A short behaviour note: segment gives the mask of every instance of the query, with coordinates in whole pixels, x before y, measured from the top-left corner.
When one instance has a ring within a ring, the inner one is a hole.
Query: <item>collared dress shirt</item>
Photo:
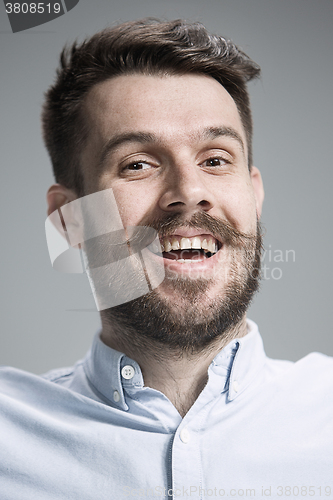
[[[265,354],[261,338],[256,325],[248,320],[248,334],[231,342],[215,357],[208,370],[208,383],[183,419],[164,394],[145,386],[139,365],[125,355],[106,346],[97,335],[87,356],[72,368],[54,370],[41,377],[13,368],[0,368],[0,500],[117,500],[136,498],[156,499],[263,498],[333,499],[333,359],[314,352],[296,363],[269,359]]]

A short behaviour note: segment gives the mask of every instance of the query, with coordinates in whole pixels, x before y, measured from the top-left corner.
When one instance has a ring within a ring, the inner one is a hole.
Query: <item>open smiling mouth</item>
[[[161,239],[161,243],[163,258],[177,261],[179,263],[190,263],[201,262],[206,259],[208,259],[217,253],[223,244],[211,235],[207,234],[203,234],[190,237],[185,237],[177,235],[173,235],[167,236]]]

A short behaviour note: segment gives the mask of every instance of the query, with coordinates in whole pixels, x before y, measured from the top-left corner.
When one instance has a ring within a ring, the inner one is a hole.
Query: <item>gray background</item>
[[[248,316],[259,323],[268,356],[295,360],[314,350],[333,355],[333,344],[330,313],[332,305],[332,162],[333,0],[185,0],[80,0],[79,4],[66,15],[39,27],[13,35],[6,15],[4,4],[0,2],[0,65],[1,243],[1,329],[0,362],[37,373],[60,366],[70,365],[84,355],[99,324],[99,313],[83,311],[95,307],[86,276],[62,274],[52,270],[45,242],[44,225],[46,214],[45,193],[53,181],[49,160],[41,139],[39,115],[44,92],[53,80],[59,52],[65,42],[90,35],[111,23],[149,16],[171,19],[184,17],[192,21],[201,21],[212,31],[235,40],[262,68],[262,80],[250,86],[255,124],[254,151],[255,164],[261,169],[266,189],[263,219],[266,229],[265,247],[272,253],[265,258],[266,278]],[[295,263],[290,252],[288,263],[286,257],[287,250],[295,250]],[[278,254],[285,262],[274,262]]]

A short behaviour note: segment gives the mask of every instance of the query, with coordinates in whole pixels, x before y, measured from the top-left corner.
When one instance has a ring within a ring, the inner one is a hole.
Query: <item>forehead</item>
[[[88,94],[84,104],[84,116],[89,129],[88,142],[101,142],[109,139],[111,135],[135,131],[152,132],[163,137],[166,141],[174,139],[185,141],[190,141],[197,137],[200,130],[205,128],[223,126],[235,129],[246,144],[246,138],[238,110],[234,101],[228,92],[214,78],[207,76],[194,74],[165,76],[135,74],[115,77],[95,85]]]

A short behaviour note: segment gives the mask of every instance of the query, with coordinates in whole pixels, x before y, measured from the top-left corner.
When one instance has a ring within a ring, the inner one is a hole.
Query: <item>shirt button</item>
[[[113,398],[115,402],[119,402],[120,400],[120,395],[118,391],[116,389],[113,394]]]
[[[134,368],[130,365],[127,365],[123,367],[121,371],[121,374],[124,379],[132,379],[135,373],[135,372]]]
[[[236,381],[234,381],[233,384],[233,388],[236,393],[239,391],[239,383]]]
[[[185,444],[187,444],[189,442],[190,438],[190,434],[187,428],[183,428],[180,432],[179,436],[180,436],[181,441]]]

